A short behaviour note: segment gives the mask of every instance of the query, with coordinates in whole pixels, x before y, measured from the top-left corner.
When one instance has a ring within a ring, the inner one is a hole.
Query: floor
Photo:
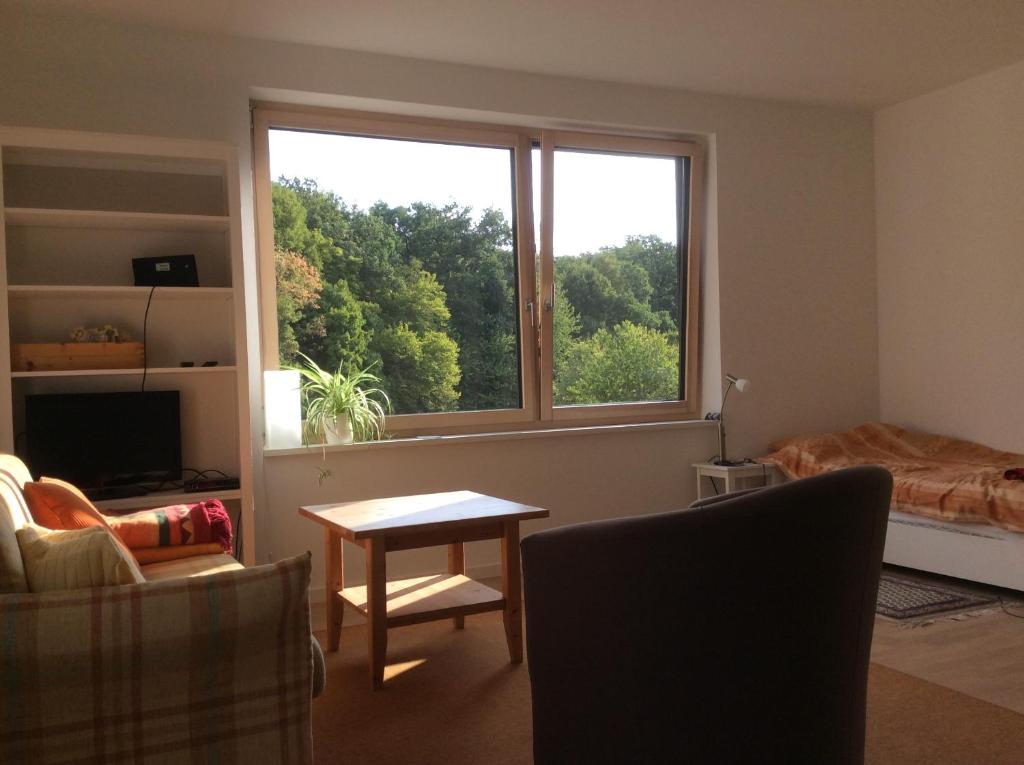
[[[914,627],[880,617],[876,621],[871,661],[1014,711],[1024,714],[1024,607],[1008,604],[1006,610],[997,606],[977,615],[954,619],[940,619],[926,626]],[[973,589],[1001,596],[1004,601],[1018,599],[1019,595],[995,589],[967,586]],[[934,581],[943,581],[943,577],[925,577]],[[955,580],[944,580],[960,586],[964,584]]]
[[[458,765],[462,764],[527,765],[532,761],[528,671],[526,665],[509,666],[500,616],[489,614],[467,618],[465,631],[454,631],[448,621],[390,630],[385,687],[376,693],[368,690],[364,626],[343,629],[340,651],[327,657],[327,692],[313,706],[316,763],[360,762],[365,764]],[[904,624],[878,619],[870,672],[866,763],[873,765],[1020,765],[1024,748],[1024,622],[999,611],[957,621],[939,621],[925,627],[908,628]]]

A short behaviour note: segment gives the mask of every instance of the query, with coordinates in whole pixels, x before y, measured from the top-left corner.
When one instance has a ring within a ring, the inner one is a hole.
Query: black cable
[[[713,476],[706,476],[710,482],[714,491],[714,492],[717,497],[720,493],[718,489]]]
[[[234,526],[233,532],[234,534],[234,556],[237,560],[241,561],[243,550],[243,542],[241,532],[243,514],[239,511],[237,522]]]
[[[143,350],[144,360],[143,373],[141,385],[141,391],[145,392],[145,387],[148,369],[148,360],[149,362],[147,339],[148,316],[153,296],[156,286],[152,286],[148,297],[144,316],[143,333]]]

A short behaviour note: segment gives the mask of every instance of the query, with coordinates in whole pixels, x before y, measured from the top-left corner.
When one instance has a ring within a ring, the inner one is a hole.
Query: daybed
[[[999,451],[968,441],[914,432],[890,424],[870,423],[842,433],[802,435],[773,443],[773,452],[760,460],[774,464],[789,478],[801,478],[856,465],[877,464],[893,473],[894,487],[885,554],[888,563],[1024,591],[1024,481],[1006,479],[1005,471],[1024,467],[1024,455]]]

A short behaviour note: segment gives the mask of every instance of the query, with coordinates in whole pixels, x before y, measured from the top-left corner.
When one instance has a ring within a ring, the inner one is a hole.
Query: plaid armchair
[[[311,696],[314,648],[310,639],[308,593],[310,561],[309,553],[276,564],[197,577],[74,591],[0,596],[0,762],[9,763],[253,763],[310,763],[311,759]]]
[[[21,489],[31,478],[25,465],[11,455],[0,454],[0,761],[3,765],[74,763],[153,765],[188,763],[302,764],[311,762],[311,697],[318,696],[324,685],[323,657],[310,632],[308,595],[310,554],[247,570],[227,555],[208,555],[143,566],[144,584],[30,594],[15,531],[31,521]]]

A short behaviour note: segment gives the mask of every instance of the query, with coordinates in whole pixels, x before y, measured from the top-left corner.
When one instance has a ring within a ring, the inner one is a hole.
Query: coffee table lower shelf
[[[501,592],[461,574],[439,574],[386,582],[387,616],[387,627],[393,627],[505,609],[506,601]],[[368,612],[367,586],[352,586],[338,591],[335,595],[365,616]]]

